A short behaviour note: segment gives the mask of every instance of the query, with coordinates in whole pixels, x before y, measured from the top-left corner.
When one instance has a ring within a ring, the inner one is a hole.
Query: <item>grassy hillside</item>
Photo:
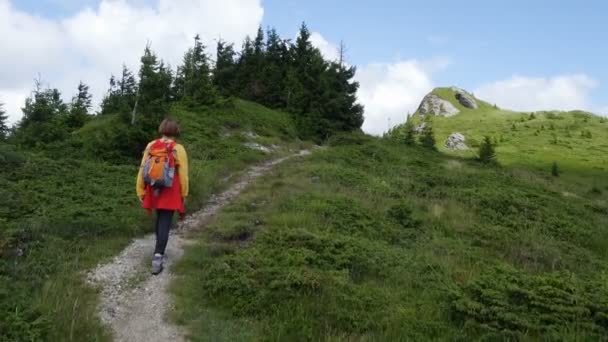
[[[117,117],[109,116],[93,120],[62,145],[65,150],[35,153],[20,151],[8,145],[0,145],[0,159],[3,164],[0,175],[0,341],[34,340],[57,341],[91,341],[108,339],[106,333],[100,326],[95,313],[95,293],[83,284],[83,271],[116,254],[134,237],[151,231],[149,219],[139,205],[134,193],[135,178],[139,160],[122,157],[110,158],[115,151],[107,151],[106,139],[120,139],[115,134]],[[181,123],[184,144],[188,151],[191,164],[191,196],[188,204],[189,210],[196,210],[212,192],[224,186],[220,180],[228,174],[242,169],[248,164],[271,157],[243,145],[248,142],[283,146],[272,153],[280,154],[297,143],[295,130],[289,115],[248,102],[236,100],[226,102],[216,107],[192,111],[176,106],[171,112]],[[103,153],[108,162],[98,160]]]
[[[432,92],[453,104],[462,112],[452,117],[432,117],[432,124],[439,149],[443,152],[464,157],[472,157],[476,155],[480,143],[485,135],[491,136],[496,145],[497,158],[502,165],[532,168],[549,173],[553,162],[557,162],[563,172],[562,177],[568,178],[573,185],[568,191],[580,190],[581,185],[586,192],[592,187],[602,187],[608,184],[608,119],[581,111],[559,112],[554,111],[534,112],[516,112],[497,108],[484,101],[478,99],[479,109],[466,109],[456,100],[454,92],[449,88],[437,88]],[[465,135],[470,151],[451,151],[443,146],[448,136],[456,131]],[[423,118],[416,113],[413,119],[416,123],[422,122]],[[587,185],[591,179],[595,184]]]
[[[328,340],[332,341],[439,340],[602,340],[608,335],[608,187],[579,197],[566,195],[570,184],[567,179],[556,179],[536,171],[517,168],[484,167],[474,161],[367,137],[345,136],[334,141],[337,146],[318,151],[306,159],[290,161],[250,188],[233,204],[226,208],[199,237],[199,243],[189,249],[177,268],[179,277],[173,284],[176,301],[175,321],[188,326],[193,341],[240,340]]]

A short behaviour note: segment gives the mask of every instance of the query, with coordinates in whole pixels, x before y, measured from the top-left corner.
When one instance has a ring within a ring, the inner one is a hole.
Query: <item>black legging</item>
[[[164,255],[166,247],[168,242],[170,227],[171,226],[174,212],[173,210],[158,209],[156,212],[156,221],[155,225],[156,239],[155,253],[162,254]]]

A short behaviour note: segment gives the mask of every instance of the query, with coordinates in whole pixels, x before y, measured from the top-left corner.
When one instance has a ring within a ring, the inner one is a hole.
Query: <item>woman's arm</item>
[[[136,191],[138,198],[142,199],[144,197],[145,193],[145,184],[143,178],[143,169],[150,146],[150,144],[149,143],[143,154],[138,173],[136,181]]]
[[[188,196],[189,190],[189,178],[188,159],[187,154],[185,148],[181,145],[176,145],[175,148],[176,152],[177,166],[177,171],[179,175],[180,181],[181,191],[181,195],[184,199]]]

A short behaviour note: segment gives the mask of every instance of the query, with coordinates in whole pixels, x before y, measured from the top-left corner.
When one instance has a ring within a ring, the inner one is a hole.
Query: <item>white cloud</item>
[[[151,41],[153,50],[163,59],[174,66],[179,64],[184,52],[192,43],[193,36],[198,32],[208,46],[214,45],[214,39],[220,38],[239,43],[247,34],[254,35],[264,15],[260,0],[157,0],[153,1],[129,0],[101,0],[97,6],[83,9],[64,19],[50,20],[24,13],[12,7],[9,0],[0,0],[0,12],[4,18],[0,22],[0,44],[3,48],[0,58],[0,98],[8,111],[12,123],[22,117],[19,108],[38,74],[53,87],[59,88],[67,99],[72,96],[80,79],[89,84],[96,101],[100,101],[108,86],[107,81],[112,73],[118,74],[123,63],[133,70],[137,70],[140,56],[147,41]]]
[[[598,86],[598,82],[585,74],[575,74],[571,75],[563,75],[547,78],[536,78],[520,76],[514,76],[510,78],[483,85],[474,91],[475,95],[480,98],[496,104],[501,107],[521,111],[548,110],[565,110],[582,109],[589,110],[593,108],[590,98],[590,92]]]
[[[325,59],[329,60],[334,61],[339,59],[339,50],[338,46],[326,40],[320,33],[316,32],[312,32],[310,38],[312,45],[320,50]]]
[[[379,135],[385,132],[388,128],[404,122],[408,112],[413,113],[417,108],[422,98],[433,89],[433,83],[431,77],[432,73],[445,69],[449,63],[449,59],[442,57],[423,61],[411,60],[403,60],[392,63],[373,63],[358,68],[355,78],[360,84],[358,95],[359,102],[365,106],[365,119],[362,129],[367,133]],[[319,48],[325,58],[331,60],[337,60],[339,56],[339,49],[337,45],[328,41],[319,32],[312,32],[311,39],[313,46]]]
[[[356,78],[360,83],[359,97],[360,101],[365,107],[365,121],[362,128],[365,132],[373,134],[380,134],[384,132],[391,126],[405,122],[407,113],[415,112],[423,97],[433,89],[432,73],[446,67],[448,63],[447,58],[422,62],[414,60],[399,61],[394,63],[376,63],[365,66],[359,69]]]

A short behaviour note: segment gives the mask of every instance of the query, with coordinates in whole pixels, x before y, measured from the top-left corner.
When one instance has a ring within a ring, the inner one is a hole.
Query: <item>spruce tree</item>
[[[7,137],[10,131],[10,129],[8,125],[8,116],[5,111],[3,107],[5,105],[2,103],[0,103],[0,140],[5,140]]]
[[[485,136],[479,148],[479,156],[478,158],[482,163],[487,164],[495,163],[496,159],[495,150],[494,151],[494,146],[490,137],[489,136]]]
[[[173,78],[169,68],[165,66],[164,62],[157,57],[148,44],[145,49],[141,61],[138,90],[132,112],[131,122],[132,126],[139,122],[139,127],[143,128],[145,132],[154,132],[159,122],[166,114],[169,102],[173,97],[173,90],[172,86]]]
[[[159,87],[162,93],[161,99],[165,102],[170,102],[176,99],[176,95],[174,93],[174,89],[172,86],[174,78],[170,65],[166,65],[161,59],[158,70],[158,77]]]
[[[251,86],[256,70],[253,44],[250,37],[246,37],[243,43],[240,54],[237,61],[236,81],[238,85],[238,96],[248,100],[253,100],[254,96],[251,90]]]
[[[78,86],[78,94],[72,98],[72,101],[70,105],[69,112],[66,120],[66,124],[69,129],[73,130],[82,127],[86,122],[89,118],[89,111],[92,106],[92,96],[89,92],[89,87],[81,81]]]
[[[144,54],[141,58],[141,64],[139,74],[139,80],[138,91],[132,112],[131,123],[133,126],[137,121],[141,113],[146,113],[142,115],[148,116],[148,122],[150,125],[152,121],[151,114],[156,116],[161,107],[161,103],[159,100],[161,95],[158,88],[158,75],[159,63],[156,54],[151,51],[150,44],[147,44],[144,51]]]
[[[327,69],[327,64],[318,49],[314,48],[310,39],[311,35],[305,23],[303,23],[295,43],[291,48],[293,52],[292,66],[288,76],[288,110],[294,115],[302,137],[309,138],[325,139],[331,130],[331,123],[325,116],[323,112],[326,108],[328,98],[334,96],[329,93],[328,81],[323,77]]]
[[[430,122],[427,122],[423,130],[420,138],[420,142],[422,146],[428,149],[435,150],[437,150],[436,145],[436,143],[433,130],[431,125]]]
[[[552,165],[551,172],[552,176],[557,177],[559,177],[560,173],[561,173],[559,168],[557,162],[554,161]]]
[[[185,54],[183,60],[183,65],[178,68],[175,83],[175,94],[178,99],[184,99],[189,103],[195,105],[208,105],[216,102],[217,94],[211,79],[211,70],[208,57],[205,52],[205,47],[202,42],[199,35],[196,35],[194,39],[194,47],[190,48]]]
[[[223,96],[235,95],[236,67],[234,45],[227,43],[220,39],[217,44],[216,53],[216,63],[213,75],[213,84]]]
[[[251,63],[250,77],[247,92],[250,96],[251,100],[258,102],[262,102],[264,100],[267,90],[267,84],[264,77],[266,46],[265,48],[264,33],[261,27],[259,27],[255,38],[253,42],[253,53]]]
[[[17,125],[15,132],[16,140],[18,144],[30,147],[38,146],[43,147],[48,143],[64,139],[69,131],[64,123],[68,110],[68,106],[64,103],[58,90],[50,88],[42,89],[40,81],[36,81],[36,86],[30,97],[26,98],[25,105],[22,109],[23,116]]]
[[[291,57],[288,45],[286,41],[281,39],[274,28],[267,30],[266,51],[263,77],[266,91],[262,102],[266,105],[275,108],[282,108],[286,107],[287,94],[285,93],[288,72],[290,67]]]
[[[133,100],[137,92],[137,83],[135,77],[131,71],[123,64],[121,79],[118,84],[119,84],[119,96],[127,97]]]
[[[356,94],[359,87],[358,83],[352,80],[356,71],[355,67],[346,67],[336,62],[331,62],[329,67],[324,74],[324,78],[325,82],[323,90],[323,111],[325,117],[331,125],[330,127],[335,131],[352,131],[360,128],[363,123],[363,106],[357,103],[357,98]]]
[[[408,115],[408,118],[404,126],[404,140],[403,140],[406,145],[412,146],[416,144],[416,138],[415,136],[416,134],[413,122],[412,121]]]
[[[119,113],[126,123],[131,120],[130,116],[136,100],[137,92],[137,83],[135,77],[131,71],[123,64],[121,78],[117,79],[114,75],[110,79],[110,87],[106,95],[103,99],[101,105],[101,115],[116,113]]]

